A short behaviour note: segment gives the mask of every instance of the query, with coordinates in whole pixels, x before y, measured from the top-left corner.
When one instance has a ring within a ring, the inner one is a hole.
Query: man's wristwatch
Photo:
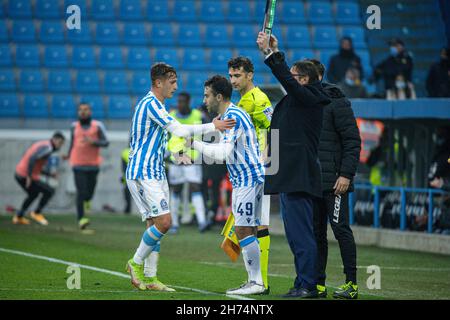
[[[264,50],[263,49],[263,54],[267,57],[269,55],[273,52],[272,49],[268,48]]]

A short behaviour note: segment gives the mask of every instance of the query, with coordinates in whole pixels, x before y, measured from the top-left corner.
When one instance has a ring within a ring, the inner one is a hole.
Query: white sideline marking
[[[9,249],[0,247],[0,252],[4,252],[23,256],[42,260],[55,263],[60,264],[71,266],[77,266],[84,269],[95,271],[112,275],[123,278],[129,279],[129,275],[124,273],[109,270],[81,264],[58,259],[40,255],[14,250]],[[172,287],[183,290],[187,290],[207,295],[215,295],[224,296],[238,300],[254,300],[254,299],[246,297],[235,295],[229,295],[212,292],[207,291],[199,289],[192,288],[180,286],[172,286]]]

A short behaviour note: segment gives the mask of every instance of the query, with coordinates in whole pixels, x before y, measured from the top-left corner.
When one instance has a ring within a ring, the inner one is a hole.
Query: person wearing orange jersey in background
[[[40,174],[50,155],[54,152],[60,149],[66,139],[63,134],[59,132],[55,132],[53,136],[50,140],[46,140],[35,142],[25,153],[17,165],[15,172],[15,179],[28,195],[22,204],[21,208],[13,218],[13,224],[27,225],[31,222],[24,216],[27,209],[40,194],[43,194],[36,209],[29,214],[33,220],[42,225],[47,226],[48,222],[41,212],[45,206],[54,194],[54,189],[40,181]]]
[[[74,173],[75,184],[77,192],[76,202],[78,223],[81,230],[85,229],[90,223],[89,219],[84,216],[85,210],[89,210],[90,206],[90,202],[93,197],[97,181],[97,177],[102,159],[100,155],[100,148],[109,146],[109,142],[106,137],[106,131],[102,122],[92,119],[92,111],[89,105],[85,103],[81,103],[78,108],[78,118],[80,119],[72,124],[71,133],[71,141],[68,155],[64,158],[69,159],[69,161]]]

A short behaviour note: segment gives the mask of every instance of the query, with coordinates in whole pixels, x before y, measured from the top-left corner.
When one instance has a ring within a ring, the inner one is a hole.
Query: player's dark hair
[[[215,96],[216,95],[221,94],[223,97],[225,101],[229,101],[231,99],[232,91],[232,86],[229,80],[226,78],[220,75],[216,75],[206,80],[206,81],[204,85],[206,87],[210,87]]]
[[[316,67],[319,74],[319,75],[323,77],[325,73],[325,68],[324,64],[319,61],[320,60],[314,59],[305,59],[305,61],[308,61],[314,64],[315,68]]]
[[[60,139],[64,141],[65,139],[65,137],[63,133],[59,131],[57,131],[53,134],[52,138]]]
[[[185,97],[189,102],[191,98],[191,96],[188,92],[184,91],[182,92],[181,92],[177,95],[180,96]]]
[[[311,83],[318,82],[319,80],[319,73],[316,67],[312,62],[308,61],[298,61],[293,64],[293,67],[296,69],[300,76],[308,76],[309,78],[309,84]]]
[[[166,79],[172,75],[177,75],[175,68],[163,62],[159,62],[154,64],[151,68],[151,78],[152,84],[154,84],[156,80]]]
[[[241,66],[245,72],[254,72],[254,66],[252,62],[249,58],[241,56],[236,57],[232,58],[228,61],[228,68],[237,69],[239,69]]]

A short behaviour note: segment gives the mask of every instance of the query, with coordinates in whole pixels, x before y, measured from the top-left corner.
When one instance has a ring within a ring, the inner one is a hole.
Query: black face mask
[[[89,118],[79,118],[79,121],[81,125],[89,125],[91,122],[91,117],[87,117]]]

